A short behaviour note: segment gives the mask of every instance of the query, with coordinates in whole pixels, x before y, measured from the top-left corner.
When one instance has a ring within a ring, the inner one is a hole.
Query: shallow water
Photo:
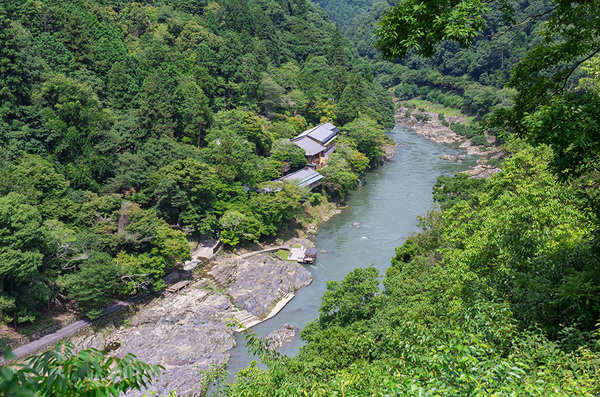
[[[442,174],[450,175],[467,169],[475,164],[477,158],[468,156],[462,164],[440,159],[441,154],[459,155],[465,152],[455,146],[440,144],[429,141],[407,128],[396,126],[389,134],[400,146],[395,157],[385,165],[370,172],[364,177],[364,185],[350,194],[346,201],[349,207],[340,214],[322,225],[314,240],[317,250],[327,250],[326,254],[318,254],[316,264],[307,266],[314,279],[312,284],[300,290],[292,301],[275,317],[252,328],[253,333],[263,337],[289,323],[301,329],[309,322],[318,317],[318,309],[328,280],[341,280],[352,269],[372,264],[384,275],[396,247],[401,245],[408,236],[418,231],[417,216],[426,214],[427,210],[434,208],[432,201],[432,189],[437,177]],[[230,382],[239,369],[247,367],[252,360],[258,360],[246,351],[244,337],[238,334],[236,348],[231,351],[232,356],[228,367]],[[281,352],[288,355],[295,355],[304,343],[297,338],[291,344],[284,346]],[[352,226],[356,221],[361,227]]]

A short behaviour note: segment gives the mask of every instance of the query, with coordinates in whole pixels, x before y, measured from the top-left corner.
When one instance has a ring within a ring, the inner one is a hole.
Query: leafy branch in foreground
[[[158,377],[163,366],[147,364],[136,359],[135,355],[127,354],[123,358],[113,357],[108,357],[102,352],[92,348],[76,352],[72,343],[63,340],[53,349],[41,355],[29,357],[24,364],[15,369],[6,367],[0,369],[0,395],[12,397],[43,396],[59,396],[63,397],[78,396],[117,396],[130,390],[140,390],[148,386],[154,377]],[[15,358],[8,348],[4,359]]]

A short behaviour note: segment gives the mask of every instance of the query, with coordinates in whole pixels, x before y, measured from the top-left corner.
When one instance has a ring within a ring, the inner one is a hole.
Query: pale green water
[[[468,156],[462,164],[439,159],[442,154],[458,155],[464,152],[457,148],[432,142],[404,127],[396,126],[389,134],[400,146],[395,159],[367,174],[364,179],[364,186],[351,193],[347,200],[349,208],[323,225],[315,239],[315,245],[319,250],[327,250],[327,254],[318,254],[316,264],[307,266],[314,279],[311,285],[300,290],[295,298],[275,317],[251,329],[261,338],[289,323],[301,329],[318,316],[318,309],[328,280],[340,280],[352,269],[372,264],[384,274],[396,247],[401,245],[408,236],[417,231],[417,216],[422,215],[434,207],[432,200],[432,188],[438,175],[464,171],[475,164],[476,158]],[[244,338],[238,335],[238,346],[233,350],[229,366],[230,380],[239,369],[247,367],[251,360],[257,360],[246,352]],[[281,352],[293,356],[303,344],[297,337],[292,344],[285,346]],[[351,227],[354,222],[360,223],[360,228]]]

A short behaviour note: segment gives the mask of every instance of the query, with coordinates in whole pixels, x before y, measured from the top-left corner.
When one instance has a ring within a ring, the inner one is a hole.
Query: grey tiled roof
[[[333,138],[340,130],[331,123],[325,123],[312,128],[305,131],[298,135],[294,140],[303,137],[308,136],[313,139],[323,144],[327,142]]]
[[[293,141],[293,143],[300,147],[300,148],[304,150],[307,156],[312,156],[324,151],[328,148],[318,143],[307,137],[300,137],[302,138]]]
[[[318,181],[324,177],[314,170],[307,167],[304,168],[281,178],[282,181],[288,180],[289,181],[296,180],[300,180],[299,186],[302,187],[308,186],[317,181]]]

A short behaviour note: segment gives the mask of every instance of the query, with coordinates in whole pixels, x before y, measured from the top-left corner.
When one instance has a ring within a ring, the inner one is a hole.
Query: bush
[[[486,137],[482,135],[478,135],[471,138],[471,143],[476,146],[486,146],[486,148],[488,144],[487,140],[487,137]]]
[[[426,123],[427,122],[431,120],[431,117],[428,115],[424,113],[418,113],[413,116],[418,120],[416,121],[418,121]]]
[[[319,193],[313,193],[310,199],[310,200],[311,205],[318,205],[321,201],[323,197],[323,195]]]
[[[402,83],[397,85],[394,89],[394,94],[397,98],[404,99],[411,99],[418,95],[418,86],[415,84],[413,84]]]
[[[426,109],[422,107],[418,108],[418,110],[422,112],[426,112]]]
[[[501,163],[499,158],[490,158],[488,161],[488,165],[489,165],[493,167],[499,167]]]
[[[438,120],[444,121],[446,120],[445,117],[444,113],[439,113],[438,116]]]
[[[480,134],[479,132],[475,126],[458,123],[453,123],[450,127],[453,131],[459,134],[468,138],[471,138]]]
[[[410,118],[411,114],[411,110],[410,109],[406,111],[404,115],[406,116],[404,117]]]

